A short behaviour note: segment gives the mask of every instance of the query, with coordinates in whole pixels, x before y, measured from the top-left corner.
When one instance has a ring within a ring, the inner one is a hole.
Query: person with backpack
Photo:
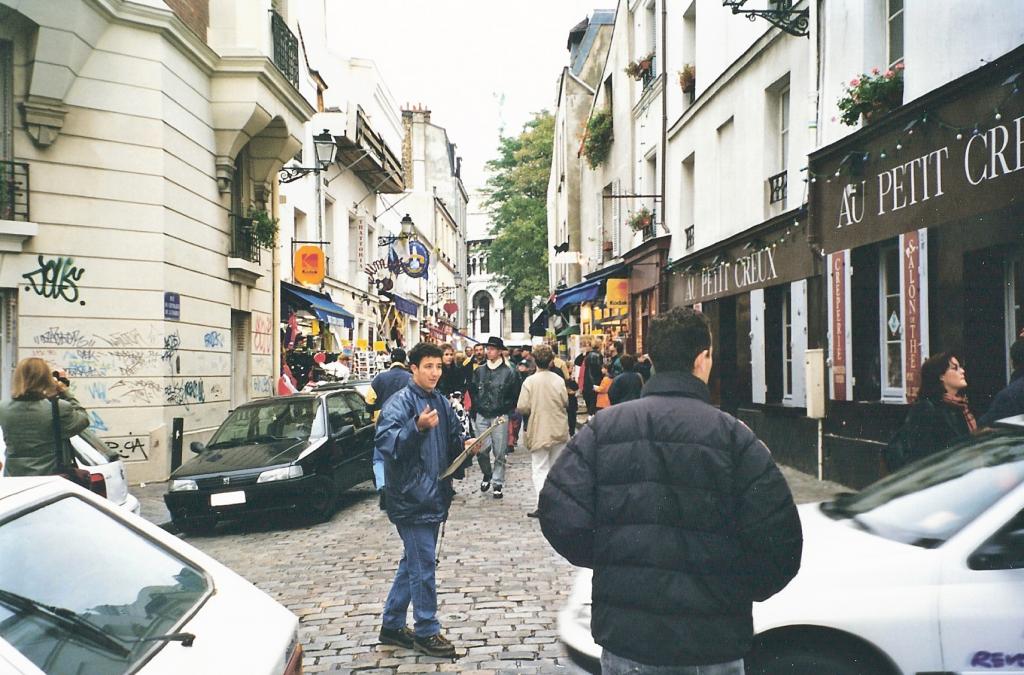
[[[620,360],[623,371],[614,378],[608,393],[609,400],[612,405],[640,398],[644,382],[642,376],[634,370],[636,363],[635,357],[629,354],[623,354]]]
[[[942,451],[974,432],[977,425],[964,392],[967,386],[966,373],[957,355],[949,351],[930,356],[921,366],[920,388],[916,402],[910,408],[904,424],[889,443],[885,451],[886,467],[892,472],[912,462]]]

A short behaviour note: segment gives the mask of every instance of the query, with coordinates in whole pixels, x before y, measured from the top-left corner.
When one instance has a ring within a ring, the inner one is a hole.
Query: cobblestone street
[[[430,658],[413,651],[377,644],[381,608],[402,551],[397,532],[377,506],[377,500],[368,483],[342,497],[339,510],[328,523],[308,527],[283,517],[263,526],[226,524],[212,536],[193,536],[187,540],[235,570],[297,614],[301,618],[300,637],[305,648],[305,672],[403,673],[408,672],[524,673],[574,672],[557,638],[556,616],[570,589],[574,569],[552,551],[542,536],[538,523],[524,514],[534,507],[528,454],[521,448],[511,456],[504,500],[478,492],[479,471],[474,468],[466,480],[456,482],[457,493],[446,530],[438,572],[439,614],[445,631],[461,655],[456,661]],[[842,488],[790,469],[783,469],[799,502],[821,500]],[[166,484],[153,484],[132,490],[143,500],[143,516],[158,521],[167,517],[160,502]]]

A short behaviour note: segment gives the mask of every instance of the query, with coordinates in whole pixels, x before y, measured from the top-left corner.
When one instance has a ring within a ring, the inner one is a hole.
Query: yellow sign
[[[628,279],[622,278],[610,278],[606,280],[606,291],[605,304],[606,308],[610,310],[609,314],[620,314],[625,313],[628,309],[629,294],[628,293]]]
[[[365,338],[358,338],[356,341],[356,348],[362,350],[366,350],[368,347],[368,340]]]
[[[384,341],[374,341],[374,351],[379,352],[383,352],[387,351],[386,344]]]
[[[296,282],[305,284],[318,285],[323,281],[325,274],[325,254],[320,247],[312,245],[305,245],[298,248],[295,253],[293,263],[293,275]]]

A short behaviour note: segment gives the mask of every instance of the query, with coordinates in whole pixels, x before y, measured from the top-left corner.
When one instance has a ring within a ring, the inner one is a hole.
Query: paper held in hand
[[[455,459],[439,476],[439,480],[443,480],[452,476],[455,472],[465,461],[469,456],[471,451],[490,437],[490,433],[497,427],[503,424],[507,421],[507,417],[500,416],[485,430],[477,434],[475,441],[464,449]]]

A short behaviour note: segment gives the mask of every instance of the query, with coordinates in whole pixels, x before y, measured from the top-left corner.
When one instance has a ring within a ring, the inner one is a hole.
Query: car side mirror
[[[190,445],[190,449],[196,454],[200,454],[205,451],[206,447],[202,442],[197,441],[193,441]]]
[[[355,428],[354,425],[349,424],[343,426],[335,432],[331,434],[331,440],[338,441],[350,436],[354,436],[355,432]]]
[[[968,567],[973,570],[986,570],[1019,569],[1024,568],[1024,528],[999,534],[976,550],[968,559]]]

